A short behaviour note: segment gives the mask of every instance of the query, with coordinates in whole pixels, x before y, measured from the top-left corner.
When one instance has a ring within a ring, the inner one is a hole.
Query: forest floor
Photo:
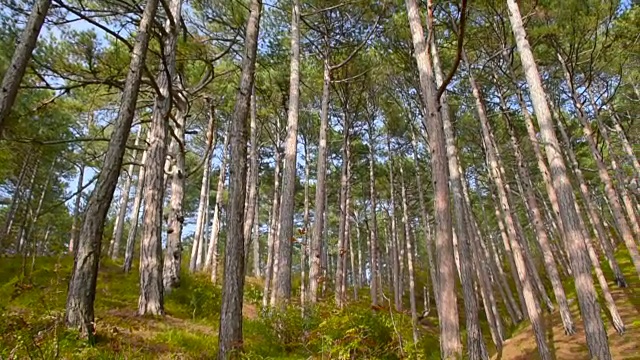
[[[72,264],[71,258],[38,258],[32,270],[22,276],[22,259],[1,258],[0,266],[0,359],[210,359],[216,357],[218,324],[221,295],[220,287],[211,285],[208,276],[184,274],[180,288],[167,295],[165,301],[166,317],[137,317],[138,273],[123,274],[119,265],[107,260],[101,262],[95,308],[97,334],[95,344],[79,339],[76,332],[65,329],[63,322],[67,283]],[[298,307],[292,307],[290,311],[270,317],[260,314],[261,285],[258,280],[249,278],[245,287],[243,333],[247,359],[334,359],[346,354],[354,354],[357,359],[402,358],[438,359],[437,319],[431,319],[429,327],[421,327],[421,342],[415,346],[410,343],[411,334],[410,317],[406,312],[372,311],[363,289],[364,300],[352,303],[342,311],[335,309],[330,298],[315,312],[306,318],[302,317]],[[640,282],[633,275],[633,267],[621,253],[621,265],[629,283],[629,288],[621,289],[611,286],[627,331],[622,337],[610,329],[609,338],[614,359],[640,359]],[[558,360],[588,359],[581,321],[578,316],[577,304],[573,300],[572,307],[578,333],[570,337],[564,335],[559,317],[555,314],[546,314],[549,341]],[[506,343],[500,359],[536,359],[535,342],[529,326],[522,325]],[[575,300],[575,294],[570,292],[568,297]]]
[[[618,254],[619,263],[625,275],[628,285],[625,289],[617,287],[613,282],[608,283],[621,317],[626,327],[625,332],[621,335],[616,332],[609,317],[603,317],[608,334],[610,349],[614,360],[625,360],[640,359],[640,283],[630,259],[626,254]],[[569,336],[565,334],[563,326],[558,310],[551,314],[544,314],[546,325],[547,339],[556,360],[572,360],[589,359],[583,324],[580,318],[578,305],[574,286],[565,286],[568,298],[570,299],[573,318],[577,331],[575,335]],[[527,325],[504,343],[502,356],[496,355],[492,359],[525,360],[538,358],[535,338],[531,326]],[[601,300],[601,308],[606,311],[605,307]]]

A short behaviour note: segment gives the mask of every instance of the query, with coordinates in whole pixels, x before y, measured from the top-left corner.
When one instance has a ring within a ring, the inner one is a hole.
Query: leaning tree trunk
[[[26,25],[17,44],[10,63],[5,72],[1,86],[0,97],[0,134],[2,134],[3,126],[5,121],[8,116],[17,95],[21,82],[35,46],[47,13],[51,4],[51,0],[37,0],[33,5]]]
[[[460,356],[462,352],[457,305],[457,298],[455,290],[455,276],[449,189],[448,185],[449,175],[444,134],[432,67],[429,58],[418,5],[416,0],[406,0],[407,13],[412,37],[415,58],[419,74],[423,105],[426,111],[426,116],[422,118],[429,137],[429,144],[431,155],[432,178],[435,202],[434,207],[436,227],[436,255],[439,290],[436,296],[440,296],[438,313],[439,317],[441,354],[443,358],[455,358]]]
[[[135,164],[134,164],[137,154],[137,149],[134,149],[131,156],[132,162],[128,167],[126,175],[127,176],[122,191],[121,203],[120,206],[115,223],[114,233],[112,242],[113,244],[110,255],[113,260],[117,260],[120,255],[120,247],[122,240],[129,201],[134,169]],[[140,140],[143,131],[141,127],[136,136],[135,147],[139,146]]]
[[[558,121],[558,129],[567,147],[565,152],[568,156],[573,173],[578,182],[583,203],[586,208],[589,221],[590,221],[610,266],[612,270],[617,284],[621,287],[626,287],[626,281],[615,257],[613,248],[604,227],[600,216],[597,211],[595,203],[583,174],[579,166],[576,155],[571,146],[571,142],[561,121]],[[636,268],[636,272],[640,277],[640,269]]]
[[[172,18],[165,21],[164,29],[166,33],[163,44],[164,58],[156,80],[160,93],[156,94],[150,130],[150,138],[146,165],[147,171],[145,178],[145,212],[143,216],[143,227],[140,251],[140,295],[138,305],[138,314],[143,315],[147,314],[158,315],[164,315],[163,280],[162,235],[163,211],[165,187],[164,166],[167,153],[167,143],[169,139],[168,122],[172,105],[172,90],[177,88],[173,85],[178,83],[176,76],[176,50],[181,13],[182,0],[171,0],[169,5],[170,9],[168,16]]]
[[[310,257],[311,261],[309,276],[309,301],[314,305],[318,300],[318,295],[319,281],[322,273],[321,254],[323,246],[324,215],[326,206],[325,200],[326,188],[327,158],[327,138],[330,94],[331,72],[329,61],[329,54],[327,49],[323,63],[323,86],[321,112],[319,134],[319,141],[317,163],[317,171],[313,233],[311,239]]]
[[[545,269],[550,279],[559,309],[565,332],[565,334],[571,335],[575,334],[575,330],[568,303],[566,296],[556,265],[553,253],[551,247],[544,225],[544,221],[534,192],[532,188],[533,184],[517,139],[513,127],[512,121],[506,110],[505,104],[501,94],[500,97],[502,109],[506,122],[510,137],[511,144],[516,158],[518,175],[517,180],[522,186],[527,207],[528,207],[536,236],[542,252]]]
[[[120,106],[114,129],[104,158],[104,162],[94,189],[89,199],[85,213],[85,219],[80,235],[70,280],[66,306],[65,321],[69,327],[79,328],[82,335],[92,339],[95,333],[94,310],[94,304],[98,266],[105,220],[117,182],[123,159],[125,148],[135,111],[138,94],[150,36],[149,32],[154,20],[159,0],[148,0],[141,19],[134,47],[131,53],[131,60]]]
[[[614,131],[615,131],[622,144],[627,157],[632,164],[633,168],[635,172],[635,176],[640,180],[640,163],[620,123],[618,115],[612,107],[612,119]]]
[[[211,166],[211,162],[213,155],[213,149],[215,148],[217,135],[215,120],[215,110],[212,99],[206,98],[209,118],[208,130],[206,136],[207,141],[205,153],[203,161],[203,173],[200,191],[194,237],[189,265],[189,272],[195,272],[197,250],[200,243],[205,240],[206,228],[208,223],[207,218],[207,214],[209,210],[210,180]]]
[[[300,0],[293,0],[291,27],[291,48],[289,96],[287,128],[287,135],[284,146],[284,154],[282,174],[282,190],[279,215],[279,233],[278,264],[274,291],[277,301],[285,303],[291,299],[291,279],[293,223],[296,177],[297,159],[297,141],[300,88],[300,32],[299,28],[300,18]]]
[[[223,142],[223,149],[217,182],[215,203],[213,209],[212,222],[209,236],[210,236],[204,267],[205,270],[211,270],[211,280],[215,285],[217,282],[218,270],[218,245],[220,226],[220,215],[223,199],[223,193],[226,175],[227,165],[230,154],[228,154],[231,135],[231,129],[230,126]],[[201,250],[196,250],[194,256],[196,259],[191,260],[190,267],[192,262],[195,270],[197,268],[197,258],[200,256],[198,252]],[[198,248],[202,248],[204,247],[198,244]],[[192,255],[194,252],[192,249]]]
[[[540,304],[535,295],[533,274],[527,263],[524,246],[519,241],[511,202],[505,186],[505,182],[499,168],[499,161],[492,137],[492,131],[489,124],[484,104],[477,84],[469,69],[469,79],[476,104],[476,108],[481,124],[481,129],[485,150],[486,162],[490,172],[490,176],[497,190],[500,208],[505,224],[505,228],[513,256],[517,275],[522,287],[522,296],[527,313],[532,325],[538,346],[538,351],[542,360],[553,358],[545,337],[544,323],[541,314]]]
[[[526,34],[518,5],[515,0],[507,0],[512,28],[529,88],[533,106],[540,129],[541,137],[545,144],[545,150],[551,169],[553,182],[558,198],[566,245],[569,254],[582,316],[585,324],[587,343],[591,357],[601,360],[611,359],[607,337],[603,322],[600,316],[600,310],[594,285],[591,277],[587,249],[582,235],[587,231],[581,227],[579,215],[575,209],[575,199],[559,144],[553,126],[553,122],[540,77]]]
[[[185,121],[188,114],[188,103],[184,93],[180,92],[175,100],[177,109],[175,117],[175,125],[174,132],[175,138],[172,143],[171,156],[173,160],[170,173],[171,179],[171,197],[169,207],[167,233],[167,242],[163,265],[163,280],[164,292],[168,293],[175,288],[180,287],[180,275],[182,255],[182,232],[184,221],[183,205],[185,189]]]
[[[146,163],[147,155],[147,151],[144,149],[140,163],[143,164],[139,166],[136,188],[136,195],[134,199],[133,207],[129,232],[127,238],[125,253],[125,259],[123,269],[125,273],[129,273],[132,267],[137,230],[140,216],[139,215],[142,204],[144,194],[145,170],[144,164]],[[150,133],[147,133],[146,142],[147,144],[150,137]]]
[[[239,350],[242,351],[242,318],[243,292],[245,271],[244,266],[244,209],[246,181],[247,137],[246,125],[250,104],[251,91],[253,87],[255,70],[260,19],[262,4],[262,0],[251,0],[250,5],[250,14],[247,21],[245,36],[245,52],[242,64],[242,70],[239,89],[236,99],[230,130],[230,154],[229,208],[227,225],[228,233],[225,254],[224,280],[223,285],[221,314],[219,331],[218,354],[218,359],[240,358]]]

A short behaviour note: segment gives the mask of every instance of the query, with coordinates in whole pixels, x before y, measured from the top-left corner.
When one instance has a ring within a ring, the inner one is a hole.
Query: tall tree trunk
[[[211,270],[211,282],[217,284],[218,268],[218,246],[220,225],[221,209],[223,201],[223,194],[227,168],[227,162],[230,161],[229,146],[231,135],[231,127],[229,127],[223,142],[223,150],[221,157],[216,191],[215,204],[214,204],[207,253],[204,266],[205,270]],[[204,249],[203,245],[199,244],[194,254],[195,260],[191,260],[190,267],[192,262],[194,269],[198,269],[197,262],[199,256],[200,248]],[[244,233],[244,224],[243,226],[243,235]],[[229,169],[232,167],[229,164]],[[194,252],[192,249],[192,255]]]
[[[378,279],[380,271],[378,266],[379,260],[377,218],[377,198],[375,182],[375,158],[374,154],[375,150],[374,131],[374,123],[373,119],[368,119],[369,157],[369,192],[371,211],[371,222],[369,234],[370,274],[370,294],[373,307],[378,305],[378,294],[381,290],[382,285]]]
[[[253,275],[256,277],[261,277],[262,275],[260,264],[261,264],[260,257],[260,235],[259,212],[259,195],[257,195],[257,200],[254,207],[254,216],[252,236],[253,264]]]
[[[536,236],[542,252],[545,269],[550,279],[559,309],[565,332],[565,334],[571,335],[575,334],[575,330],[568,303],[556,265],[554,257],[548,237],[544,227],[544,221],[534,192],[532,188],[533,184],[518,142],[510,117],[506,111],[506,105],[501,95],[500,96],[501,105],[504,118],[505,118],[510,137],[511,144],[516,158],[518,175],[517,180],[521,185],[524,190],[524,195]]]
[[[453,197],[453,207],[455,218],[455,232],[451,235],[457,235],[459,256],[458,265],[462,285],[467,333],[467,347],[470,359],[485,359],[489,356],[487,348],[482,336],[478,315],[479,310],[473,285],[474,281],[472,254],[470,247],[471,235],[468,231],[468,221],[463,193],[462,179],[463,175],[459,163],[453,128],[448,104],[447,95],[443,93],[440,103],[442,108],[441,115],[445,140],[451,190]],[[430,47],[435,74],[436,84],[440,87],[444,78],[437,50],[434,33],[428,36],[431,40]],[[433,33],[433,29],[428,29]]]
[[[324,240],[323,233],[325,220],[324,216],[326,205],[325,201],[326,193],[327,153],[327,138],[330,94],[331,72],[329,61],[329,49],[325,50],[323,65],[323,85],[322,100],[320,120],[318,153],[317,164],[317,171],[314,218],[314,227],[311,242],[310,256],[311,262],[309,277],[309,300],[311,304],[315,304],[318,300],[318,293],[319,281],[322,273],[321,254]]]
[[[304,177],[305,181],[304,190],[304,202],[303,225],[303,238],[301,248],[301,277],[300,296],[301,306],[304,308],[306,302],[308,289],[307,290],[306,276],[307,272],[306,271],[308,261],[309,243],[309,235],[308,231],[309,223],[309,212],[310,208],[309,199],[310,159],[307,137],[303,135],[304,157]]]
[[[500,207],[504,221],[507,235],[513,256],[518,278],[522,286],[522,295],[527,313],[532,325],[538,346],[538,349],[541,359],[551,359],[552,356],[545,337],[544,323],[540,311],[540,304],[535,295],[533,269],[527,265],[527,259],[525,253],[526,244],[519,241],[512,207],[502,174],[499,169],[499,161],[493,139],[492,131],[490,127],[479,87],[469,69],[469,79],[476,104],[476,109],[480,120],[487,164],[490,172],[491,178],[495,185],[498,195]]]
[[[280,192],[281,188],[280,184],[281,170],[280,134],[279,129],[276,129],[276,141],[274,145],[275,158],[274,179],[274,187],[270,223],[267,244],[267,259],[265,279],[265,285],[263,291],[263,307],[266,307],[270,300],[271,296],[271,290],[274,284],[274,273],[275,245],[278,232],[280,203]]]
[[[47,13],[51,4],[51,0],[37,0],[33,5],[26,25],[18,41],[9,65],[7,68],[3,78],[0,94],[0,134],[2,134],[4,123],[10,112],[16,97],[27,66],[35,46]]]
[[[540,129],[541,137],[545,144],[545,150],[551,169],[551,175],[558,198],[566,244],[569,254],[582,316],[585,324],[587,343],[591,357],[601,360],[611,359],[607,337],[600,314],[600,308],[591,276],[587,250],[582,236],[585,232],[580,223],[579,215],[575,209],[575,200],[560,147],[553,128],[553,122],[542,84],[522,21],[519,8],[515,0],[506,0],[510,13],[510,20],[531,96],[533,106]]]
[[[339,215],[339,226],[338,233],[337,256],[336,273],[335,282],[335,297],[336,305],[340,308],[344,307],[345,297],[345,288],[343,282],[343,275],[346,271],[345,267],[347,251],[346,236],[346,231],[348,219],[348,208],[347,210],[348,196],[349,178],[348,169],[350,165],[350,149],[349,134],[350,122],[348,113],[348,109],[344,109],[344,123],[342,147],[342,164],[340,180]]]
[[[130,229],[128,234],[125,252],[125,259],[123,269],[125,273],[129,273],[132,267],[135,244],[141,206],[143,201],[145,177],[146,170],[144,164],[146,163],[147,155],[147,151],[144,149],[141,159],[137,179],[136,190],[131,217]],[[147,133],[145,144],[150,138],[150,133]]]
[[[400,265],[401,259],[397,233],[396,214],[394,181],[393,158],[391,150],[390,132],[387,135],[387,148],[389,159],[389,206],[388,213],[390,226],[389,231],[390,231],[389,236],[387,239],[390,247],[392,283],[394,303],[396,311],[402,311],[402,305],[401,282]]]
[[[109,142],[103,166],[93,191],[89,199],[85,213],[85,218],[80,235],[70,280],[66,306],[65,321],[69,327],[79,328],[82,335],[93,339],[94,329],[94,304],[98,266],[105,220],[117,182],[123,159],[126,144],[132,123],[150,36],[149,31],[153,23],[158,5],[158,0],[148,0],[141,19],[134,47],[131,54],[131,60],[120,106],[114,129]]]
[[[216,145],[217,132],[216,130],[215,109],[211,98],[206,99],[208,110],[209,120],[206,137],[207,141],[203,162],[203,173],[200,191],[195,231],[191,255],[189,263],[189,268],[190,272],[194,272],[197,258],[197,250],[200,244],[206,237],[206,229],[208,225],[207,216],[209,209],[210,185],[211,162],[213,157],[213,150]],[[208,266],[209,257],[208,255],[204,267]]]
[[[176,100],[176,104],[175,127],[173,132],[176,138],[173,139],[171,153],[173,159],[170,173],[171,177],[171,194],[170,207],[168,216],[167,239],[167,244],[163,264],[163,284],[165,293],[169,293],[171,290],[180,286],[180,275],[182,255],[182,234],[184,219],[183,205],[185,189],[185,121],[189,111],[187,99],[184,97],[184,93],[180,92]]]
[[[297,161],[297,141],[300,88],[300,32],[299,28],[300,18],[300,0],[293,0],[291,24],[291,48],[290,71],[289,97],[287,127],[287,136],[285,140],[282,179],[282,198],[280,203],[279,220],[279,239],[277,277],[275,292],[277,301],[287,303],[291,297],[291,278],[292,256],[293,224]]]
[[[169,139],[168,124],[172,106],[172,90],[178,82],[176,75],[176,51],[181,15],[182,0],[171,0],[169,5],[170,13],[165,21],[164,28],[166,34],[162,44],[164,57],[159,73],[156,79],[160,92],[155,95],[153,114],[150,129],[150,140],[146,165],[147,171],[145,178],[145,212],[143,216],[143,227],[140,252],[140,295],[138,305],[138,314],[143,315],[147,314],[158,315],[164,315],[163,282],[162,230],[165,183],[164,165],[167,157],[167,146]],[[186,110],[182,115],[186,117]]]
[[[591,223],[607,258],[614,275],[617,284],[622,287],[626,287],[626,282],[623,274],[615,258],[614,251],[603,225],[595,204],[586,181],[577,161],[576,155],[571,146],[570,138],[568,136],[560,118],[558,124],[558,129],[567,147],[565,151],[569,158],[571,167],[578,182],[583,203],[586,208],[588,217]],[[640,277],[640,270],[636,265],[636,272]],[[635,249],[637,254],[637,247],[634,247],[630,253]]]
[[[445,141],[445,135],[443,130],[433,72],[427,49],[418,6],[417,0],[406,0],[407,13],[412,36],[415,57],[419,74],[423,105],[428,115],[422,118],[428,134],[431,156],[432,180],[434,188],[436,231],[436,250],[437,270],[439,282],[439,291],[435,295],[440,297],[438,310],[439,316],[441,355],[444,359],[460,357],[462,350],[460,336],[456,293],[455,292],[455,278],[449,189],[448,185],[449,177]]]
[[[242,315],[244,276],[244,210],[246,177],[247,133],[246,124],[249,111],[252,87],[253,89],[262,0],[250,0],[250,14],[247,22],[245,36],[245,52],[242,64],[242,70],[239,89],[236,99],[230,131],[231,142],[229,199],[229,203],[227,242],[225,250],[225,260],[221,315],[219,332],[218,359],[238,358],[242,357],[238,351],[242,346]]]
[[[406,249],[408,265],[409,285],[409,294],[412,325],[412,333],[414,342],[418,343],[419,339],[417,324],[418,319],[416,301],[415,286],[413,242],[411,237],[411,233],[409,223],[407,199],[406,189],[403,166],[400,166],[401,193],[402,215],[402,219],[403,223]]]
[[[255,91],[254,87],[250,101],[250,139],[248,175],[246,204],[245,211],[245,219],[243,231],[245,240],[247,239],[245,254],[245,258],[249,259],[249,248],[252,243],[252,239],[251,235],[253,230],[256,214],[255,216],[258,192],[259,163],[258,158],[259,154],[258,147],[257,110]],[[255,268],[253,272],[255,275]]]
[[[134,169],[136,157],[137,157],[137,150],[134,149],[131,156],[132,162],[128,167],[126,174],[127,177],[123,186],[120,206],[115,223],[115,225],[112,242],[113,244],[110,255],[113,260],[117,260],[120,255],[120,247],[122,240],[129,201]],[[135,146],[139,146],[140,140],[143,130],[141,128],[136,135]]]

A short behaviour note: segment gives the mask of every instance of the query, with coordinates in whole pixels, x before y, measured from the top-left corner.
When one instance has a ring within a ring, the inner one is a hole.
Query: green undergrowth
[[[101,261],[95,305],[96,343],[92,345],[79,338],[76,331],[67,329],[63,322],[67,288],[73,260],[67,257],[59,258],[38,258],[33,270],[22,277],[22,259],[1,258],[0,266],[0,359],[12,358],[21,359],[207,359],[216,357],[218,324],[221,304],[221,288],[212,285],[208,276],[183,271],[181,286],[165,297],[166,316],[162,318],[136,316],[139,289],[137,272],[123,274],[121,265],[106,259]],[[322,301],[320,305],[307,309],[304,317],[300,307],[294,304],[283,311],[265,311],[261,309],[262,293],[261,282],[255,279],[248,279],[245,289],[245,318],[243,323],[245,359],[399,359],[404,358],[439,359],[437,331],[437,320],[432,318],[429,326],[420,326],[421,338],[419,344],[412,341],[411,320],[408,312],[389,311],[389,306],[373,310],[363,290],[360,302],[352,302],[341,310],[331,301]]]

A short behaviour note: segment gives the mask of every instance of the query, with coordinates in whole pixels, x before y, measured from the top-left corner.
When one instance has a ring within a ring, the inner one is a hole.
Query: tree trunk
[[[506,110],[506,105],[501,95],[500,96],[501,106],[510,136],[511,145],[514,151],[517,163],[518,177],[515,178],[521,185],[524,190],[524,195],[534,228],[538,242],[542,251],[545,269],[550,279],[559,309],[565,332],[565,334],[571,335],[575,334],[575,330],[568,303],[556,265],[551,246],[544,227],[544,221],[534,192],[532,188],[533,184],[530,177],[524,158],[521,152],[512,122]]]
[[[460,336],[456,294],[455,289],[455,278],[449,189],[448,185],[449,177],[445,141],[445,135],[443,130],[433,72],[426,45],[417,0],[406,0],[407,13],[412,36],[415,57],[419,73],[423,104],[427,113],[423,120],[428,133],[430,150],[435,203],[436,237],[436,250],[437,270],[439,282],[439,292],[435,295],[440,297],[438,310],[439,316],[441,355],[444,359],[460,357],[462,350]]]
[[[267,306],[271,297],[271,289],[273,284],[274,276],[275,245],[277,234],[278,234],[280,202],[280,192],[281,188],[280,184],[281,162],[279,127],[276,130],[276,141],[274,145],[275,158],[274,179],[274,190],[273,194],[271,214],[269,230],[267,244],[268,248],[266,269],[265,284],[263,291],[263,307]]]
[[[169,5],[171,13],[166,16],[173,18],[165,20],[164,28],[166,34],[162,44],[164,57],[159,73],[156,79],[160,93],[156,93],[150,131],[150,136],[147,161],[145,165],[147,169],[147,173],[145,177],[145,212],[143,216],[143,228],[141,241],[140,272],[140,294],[138,306],[138,314],[164,315],[162,239],[162,229],[165,186],[165,175],[164,166],[167,156],[167,146],[169,139],[168,124],[172,106],[172,91],[179,82],[176,76],[176,51],[181,13],[182,0],[171,0]],[[186,117],[186,108],[178,111],[185,111],[181,115]],[[180,249],[169,249],[173,252]]]
[[[252,233],[254,225],[258,192],[259,164],[258,158],[259,154],[258,148],[257,109],[255,93],[255,89],[252,89],[252,93],[250,101],[250,139],[248,175],[247,190],[245,221],[243,230],[244,236],[247,240],[245,252],[245,257],[249,259],[249,248],[252,243]],[[255,275],[255,268],[253,272]]]
[[[0,247],[4,242],[9,235],[11,231],[12,225],[15,220],[15,216],[19,207],[21,199],[21,188],[28,169],[32,154],[29,152],[24,160],[15,186],[13,191],[12,196],[11,202],[5,218],[5,223],[1,230],[0,235]],[[82,184],[82,172],[79,176],[80,179],[79,182],[80,183],[79,188]],[[76,200],[77,203],[80,200]]]
[[[279,215],[279,238],[277,280],[275,288],[276,300],[285,303],[289,302],[291,295],[291,277],[292,257],[293,223],[297,161],[297,138],[300,88],[300,32],[299,28],[300,18],[300,0],[293,0],[291,24],[291,47],[290,70],[289,98],[287,128],[287,135],[285,142],[282,176],[282,191]]]
[[[558,129],[567,147],[565,148],[574,174],[578,182],[580,188],[580,192],[584,205],[587,209],[587,214],[606,256],[615,278],[617,284],[621,287],[626,287],[626,281],[614,255],[614,250],[608,238],[600,216],[597,211],[595,204],[586,181],[577,161],[576,155],[571,146],[570,140],[563,125],[561,119],[558,123]],[[636,272],[640,277],[640,269],[636,267]],[[637,247],[633,247],[635,248],[637,254]]]
[[[27,66],[35,46],[47,13],[51,4],[51,0],[37,0],[33,5],[26,25],[17,43],[10,63],[5,72],[2,83],[0,94],[0,134],[2,134],[5,121],[9,114],[16,97]]]
[[[378,305],[378,294],[381,290],[382,285],[379,280],[378,253],[378,240],[377,217],[377,199],[375,181],[375,158],[374,154],[375,150],[374,131],[374,123],[373,119],[368,119],[368,134],[369,142],[368,146],[369,150],[369,192],[371,211],[371,222],[369,234],[370,271],[370,294],[373,307]]]
[[[120,247],[122,240],[129,201],[132,181],[133,179],[134,165],[137,155],[137,150],[134,149],[131,156],[132,162],[128,167],[126,174],[127,177],[123,186],[120,206],[115,223],[115,226],[113,236],[113,245],[110,256],[113,260],[117,260],[120,255]],[[140,140],[143,130],[141,128],[136,135],[135,146],[139,146]]]
[[[136,188],[136,195],[134,199],[130,228],[128,233],[125,254],[125,259],[123,269],[125,273],[129,273],[132,268],[136,237],[139,219],[139,215],[142,204],[144,193],[145,174],[146,170],[144,164],[146,163],[147,155],[147,151],[144,149],[140,163],[144,165],[139,166]],[[147,133],[146,140],[146,144],[150,138],[150,133]]]
[[[175,127],[173,132],[177,139],[173,139],[171,153],[173,159],[172,166],[170,173],[171,177],[171,194],[170,207],[168,216],[167,239],[167,244],[163,264],[163,280],[164,292],[168,293],[175,288],[180,287],[180,275],[182,255],[182,247],[181,238],[185,216],[183,210],[183,205],[185,189],[185,121],[189,111],[187,99],[181,91],[176,100],[176,105],[177,109],[175,117],[176,122]]]
[[[69,242],[68,252],[73,254],[77,246],[81,224],[80,207],[83,194],[83,187],[85,168],[84,164],[79,166],[78,182],[77,180],[76,194],[74,202],[74,210],[72,222],[71,233],[71,238]]]
[[[348,109],[344,109],[344,123],[342,147],[342,161],[340,181],[339,216],[336,274],[335,281],[335,297],[336,305],[340,308],[344,307],[345,299],[345,287],[343,283],[344,277],[347,251],[346,236],[346,231],[348,219],[348,208],[347,210],[348,196],[349,178],[348,169],[350,165],[350,148],[349,135],[350,122],[348,113]]]
[[[465,210],[465,203],[463,194],[462,179],[463,174],[459,163],[453,127],[450,117],[450,113],[446,92],[440,100],[443,126],[445,140],[451,190],[453,197],[453,206],[455,217],[455,232],[451,235],[458,235],[458,267],[462,284],[467,334],[467,347],[470,359],[486,359],[489,355],[481,332],[478,315],[479,310],[473,285],[474,279],[473,269],[472,254],[470,247],[471,235],[468,231],[468,219]],[[434,33],[429,36],[431,40],[430,47],[437,86],[441,86],[444,77],[442,71],[436,45]]]
[[[402,305],[401,282],[400,266],[401,258],[398,243],[397,228],[395,212],[396,212],[395,201],[394,176],[393,165],[393,156],[391,150],[390,134],[388,132],[387,137],[387,148],[389,159],[389,207],[388,212],[390,227],[388,241],[390,249],[392,282],[394,303],[396,311],[402,311]]]
[[[507,0],[512,28],[529,88],[533,106],[540,129],[541,137],[545,144],[545,150],[551,169],[551,175],[558,198],[566,245],[570,256],[571,266],[575,279],[577,293],[582,315],[585,325],[587,342],[591,357],[601,360],[611,359],[606,333],[600,314],[600,308],[598,303],[594,285],[591,277],[587,250],[582,235],[586,231],[581,227],[579,215],[575,209],[575,200],[558,141],[554,132],[551,114],[545,96],[540,76],[527,39],[519,8],[515,0]]]
[[[94,304],[98,266],[105,220],[117,182],[123,159],[126,144],[132,123],[150,36],[149,31],[152,25],[158,5],[158,0],[148,0],[141,19],[134,47],[131,54],[131,60],[120,106],[114,129],[109,142],[104,162],[94,189],[89,199],[85,213],[85,218],[80,235],[69,285],[66,308],[65,321],[69,327],[79,328],[82,335],[89,337],[92,341],[94,334]]]
[[[538,349],[541,359],[551,359],[552,356],[545,337],[544,323],[540,311],[540,304],[534,293],[535,280],[533,276],[533,268],[527,265],[527,258],[525,252],[526,243],[519,242],[512,206],[499,165],[499,161],[493,139],[492,131],[490,127],[479,88],[470,71],[469,78],[476,104],[476,109],[481,123],[482,133],[486,156],[486,161],[490,171],[491,178],[495,185],[498,195],[500,207],[505,223],[506,232],[513,256],[518,278],[522,286],[522,296],[527,313],[532,325],[538,346]]]
[[[220,319],[218,359],[234,359],[242,357],[238,350],[242,351],[242,313],[244,278],[244,210],[246,177],[247,133],[246,124],[249,111],[252,87],[253,89],[262,0],[250,0],[250,14],[247,22],[245,36],[245,52],[242,64],[242,70],[239,89],[236,99],[230,130],[231,141],[229,200],[227,243],[225,251],[225,260],[221,315]]]
[[[323,234],[325,220],[324,216],[326,205],[325,201],[326,193],[327,153],[327,138],[330,94],[331,72],[329,61],[329,54],[327,49],[325,55],[324,61],[322,102],[320,120],[316,186],[313,234],[311,240],[311,244],[310,255],[311,263],[309,275],[309,301],[314,305],[318,300],[318,293],[319,281],[322,273],[321,258],[321,253],[323,246],[324,239]]]
[[[406,189],[403,166],[400,166],[401,193],[402,215],[402,219],[404,226],[404,230],[406,241],[405,241],[408,264],[409,286],[409,291],[410,305],[412,324],[412,333],[414,342],[417,343],[419,339],[417,324],[418,319],[416,302],[414,269],[413,246],[409,224],[408,210]]]
[[[206,229],[208,225],[207,216],[209,209],[211,161],[213,156],[213,150],[216,145],[217,132],[216,129],[215,110],[212,99],[206,98],[209,116],[208,130],[206,136],[207,141],[205,153],[203,161],[203,173],[199,198],[195,232],[189,264],[190,273],[195,271],[197,251],[199,245],[206,237]],[[209,257],[208,255],[204,267],[208,266]]]
[[[640,163],[637,158],[629,141],[620,123],[618,115],[612,107],[612,113],[611,120],[613,124],[613,128],[621,142],[624,150],[626,154],[634,169],[636,178],[640,179]]]
[[[211,279],[212,283],[216,284],[218,274],[217,270],[218,266],[218,245],[220,225],[220,214],[223,201],[223,195],[227,166],[227,161],[230,161],[230,155],[228,154],[231,135],[231,126],[225,135],[223,143],[223,150],[221,157],[217,184],[216,189],[216,194],[215,203],[213,208],[212,221],[210,232],[210,239],[208,245],[207,254],[204,266],[206,270],[211,269]],[[192,262],[194,269],[198,269],[197,264],[197,260],[199,256],[200,248],[203,248],[203,245],[198,244],[198,248],[195,250],[195,260],[191,260],[190,267]],[[244,224],[243,226],[243,235],[244,233]],[[192,255],[194,252],[192,249]]]
[[[304,162],[305,166],[304,171],[304,177],[305,181],[304,190],[304,202],[303,225],[303,237],[301,249],[301,278],[300,295],[301,307],[305,307],[307,291],[308,291],[306,284],[306,269],[308,260],[309,244],[308,227],[309,229],[309,190],[310,168],[310,158],[307,138],[303,133],[304,157]]]

